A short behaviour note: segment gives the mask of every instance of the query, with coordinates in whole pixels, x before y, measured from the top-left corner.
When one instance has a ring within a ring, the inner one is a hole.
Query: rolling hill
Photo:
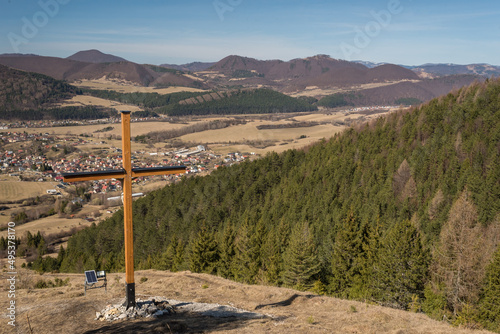
[[[409,67],[414,71],[422,77],[438,77],[450,75],[465,74],[474,75],[478,75],[489,78],[492,77],[500,77],[500,66],[495,66],[487,64],[471,64],[467,65],[447,64],[425,64],[423,65]]]
[[[233,55],[227,57],[211,65],[207,63],[194,63],[174,68],[152,65],[142,65],[126,61],[116,56],[104,54],[97,50],[80,51],[67,58],[62,58],[27,55],[7,54],[0,56],[0,64],[25,71],[39,73],[70,82],[86,80],[106,80],[122,84],[157,87],[173,87],[177,86],[226,91],[266,88],[290,95],[312,97],[319,99],[335,92],[357,97],[348,103],[355,106],[394,105],[401,101],[426,101],[473,82],[485,80],[484,74],[494,67],[475,68],[472,72],[477,74],[428,75],[427,79],[421,78],[416,72],[402,66],[390,64],[372,64],[366,63],[368,67],[360,63],[333,59],[325,55],[319,55],[302,59],[294,59],[289,61],[273,60],[261,60]],[[201,71],[184,73],[183,69],[194,70],[201,69]],[[458,71],[450,70],[452,74]]]
[[[86,62],[65,58],[23,55],[6,55],[0,58],[0,64],[24,71],[34,72],[44,74],[59,80],[65,80],[70,82],[78,80],[92,80],[104,78],[113,81],[117,81],[144,86],[167,85],[192,86],[197,88],[204,87],[199,81],[185,76],[181,73],[174,73],[167,71],[158,70],[156,66],[142,65],[127,61],[109,62]],[[93,56],[99,55],[97,52],[92,51],[84,53],[76,58],[83,58],[87,60],[98,59]]]
[[[78,89],[66,83],[45,75],[21,71],[0,65],[0,118],[3,112],[10,111],[44,108],[76,95]]]

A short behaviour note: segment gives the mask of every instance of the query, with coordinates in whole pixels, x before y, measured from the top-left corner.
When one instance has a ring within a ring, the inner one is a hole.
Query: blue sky
[[[193,1],[145,0],[141,1],[119,0],[0,0],[0,53],[31,53],[50,56],[66,57],[80,50],[95,49],[114,54],[135,62],[155,64],[168,63],[180,64],[195,61],[217,61],[228,55],[234,54],[261,59],[278,59],[287,60],[321,54],[327,54],[334,58],[414,65],[429,63],[486,63],[500,65],[500,1],[426,0],[343,1],[329,0],[197,0]]]

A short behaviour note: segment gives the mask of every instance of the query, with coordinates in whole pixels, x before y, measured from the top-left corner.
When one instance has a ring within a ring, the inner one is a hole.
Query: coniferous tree
[[[486,276],[478,304],[478,319],[487,329],[495,331],[500,331],[500,247],[499,247],[486,271]]]
[[[423,296],[425,284],[428,278],[428,269],[430,260],[429,251],[422,245],[420,234],[408,219],[400,223],[396,223],[388,232],[382,242],[378,257],[378,261],[374,267],[373,291],[376,299],[385,303],[386,305],[405,310],[416,296],[421,299]]]
[[[281,219],[280,223],[276,229],[270,231],[263,246],[262,256],[263,260],[263,269],[265,274],[265,278],[267,282],[272,284],[281,285],[282,283],[283,260],[283,256],[288,246],[290,233],[290,227],[286,219]]]
[[[261,266],[261,249],[264,236],[264,227],[261,220],[256,225],[252,225],[247,218],[239,229],[235,240],[236,250],[236,255],[233,270],[233,274],[236,279],[243,282],[251,283],[255,283],[257,275]]]
[[[213,232],[208,229],[204,223],[196,238],[192,242],[190,256],[190,270],[198,273],[202,272],[211,274],[215,273],[217,264],[219,257],[217,243]]]
[[[174,271],[176,270],[173,270],[174,264],[174,260],[176,252],[176,249],[178,245],[178,240],[176,236],[174,235],[171,239],[166,249],[162,254],[159,265],[161,269]]]
[[[220,256],[218,268],[218,274],[225,278],[231,278],[233,277],[231,269],[233,265],[234,258],[236,254],[235,244],[235,240],[236,234],[231,223],[228,223],[223,232],[222,238],[219,244],[219,254]]]
[[[361,230],[361,224],[358,218],[351,212],[342,222],[335,237],[334,247],[332,257],[331,267],[330,290],[333,295],[341,297],[349,297],[349,290],[353,284],[355,279],[361,275],[362,265],[362,257],[364,252],[363,245],[363,238]]]
[[[284,255],[284,260],[283,281],[285,285],[301,289],[308,289],[312,287],[316,278],[316,277],[320,270],[320,263],[313,235],[309,227],[309,223],[305,222],[300,224],[297,224],[292,232],[287,250]]]
[[[187,269],[187,267],[185,259],[185,248],[186,250],[185,244],[182,240],[178,240],[177,244],[175,248],[175,253],[172,264],[171,271],[175,272],[181,270]]]

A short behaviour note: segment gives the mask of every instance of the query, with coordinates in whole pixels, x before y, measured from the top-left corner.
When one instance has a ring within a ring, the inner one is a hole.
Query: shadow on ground
[[[316,297],[319,297],[316,295],[303,295],[295,294],[293,295],[287,299],[282,301],[268,304],[261,304],[256,306],[255,309],[256,310],[266,307],[273,307],[288,306],[292,304],[292,303],[296,298],[300,297],[308,299]]]
[[[201,316],[195,313],[176,313],[178,314],[168,315],[156,319],[125,321],[110,323],[103,322],[104,326],[98,329],[85,332],[85,334],[110,333],[163,333],[208,333],[214,331],[218,331],[233,330],[244,327],[250,321],[256,321],[252,319],[237,317],[217,318],[206,316]],[[265,319],[258,319],[262,322],[269,321]]]

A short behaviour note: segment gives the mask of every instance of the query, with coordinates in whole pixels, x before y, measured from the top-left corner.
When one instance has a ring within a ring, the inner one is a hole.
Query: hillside
[[[495,284],[496,267],[487,267],[500,240],[500,166],[498,146],[500,135],[499,102],[500,80],[463,88],[410,111],[397,112],[313,146],[304,151],[293,150],[216,171],[209,176],[188,178],[134,202],[135,267],[206,272],[245,282],[289,286],[351,299],[371,300],[394,308],[422,310],[433,317],[470,325],[480,322],[495,330],[494,320],[500,318],[500,312],[481,316],[490,295],[481,292],[484,284]],[[35,261],[32,267],[45,270],[80,271],[84,268],[123,269],[122,211],[108,220],[78,233],[68,241],[68,247],[59,261]],[[454,275],[457,270],[464,273],[458,284]],[[460,268],[465,258],[468,266]]]
[[[164,108],[159,108],[158,111],[172,116],[199,115],[218,114],[256,114],[301,112],[317,110],[317,108],[309,103],[301,99],[297,99],[268,89],[261,89],[251,90],[243,90],[223,92],[216,92],[201,95],[180,101],[176,104],[172,104]]]
[[[451,75],[449,76],[432,79],[426,79],[418,81],[405,81],[389,85],[379,87],[355,90],[352,90],[345,93],[337,93],[332,96],[343,96],[345,99],[345,105],[355,106],[376,105],[399,105],[401,100],[407,100],[417,102],[412,104],[416,104],[430,100],[436,97],[469,85],[476,81],[480,82],[484,80],[481,76],[475,75]],[[323,98],[326,99],[331,98],[331,95]]]
[[[147,65],[141,65],[127,61],[111,62],[100,62],[92,63],[74,60],[67,58],[21,55],[8,56],[0,57],[0,64],[20,70],[39,73],[47,75],[59,80],[65,80],[71,82],[77,80],[89,80],[105,78],[111,81],[115,81],[128,83],[145,86],[154,86],[157,84],[161,86],[170,85],[177,85],[192,86],[198,88],[201,86],[198,80],[194,80],[183,75],[160,70],[154,67]],[[86,59],[91,59],[87,55]]]
[[[320,55],[303,59],[296,59],[286,62],[279,60],[262,61],[251,58],[236,56],[230,56],[223,59],[210,68],[211,71],[217,71],[224,74],[230,78],[261,77],[274,82],[281,86],[286,85],[288,90],[294,89],[297,90],[303,89],[308,86],[326,87],[352,85],[364,83],[406,80],[418,79],[418,76],[410,70],[394,65],[383,65],[373,69],[369,69],[363,65],[357,63],[333,59],[325,55]]]
[[[76,95],[78,89],[66,83],[44,75],[16,70],[0,65],[0,119],[5,112],[10,111],[33,109],[46,107]]]
[[[105,54],[98,50],[92,49],[93,50],[80,51],[66,58],[67,59],[83,62],[94,63],[105,63],[118,62],[127,61],[126,59],[116,56],[109,54]]]
[[[487,64],[471,64],[467,65],[447,64],[426,64],[422,65],[409,67],[421,77],[438,77],[450,75],[465,74],[474,75],[478,75],[489,78],[492,77],[500,77],[500,67]]]
[[[19,269],[19,279],[16,294],[18,305],[16,327],[19,333],[29,332],[28,317],[34,333],[49,333],[55,328],[61,333],[188,333],[267,333],[394,333],[485,334],[490,332],[454,328],[445,323],[432,320],[424,315],[395,310],[360,302],[344,300],[295,291],[290,289],[237,283],[218,277],[186,271],[176,273],[150,270],[136,272],[137,297],[143,299],[152,297],[157,300],[167,297],[176,308],[176,313],[154,318],[108,322],[95,320],[96,312],[103,310],[109,304],[114,305],[123,301],[123,274],[108,274],[108,292],[103,289],[89,290],[84,297],[83,274],[46,274],[42,276]],[[67,280],[68,285],[54,288],[35,288],[56,280],[63,282]],[[225,311],[233,307],[258,315],[254,318]],[[12,333],[9,327],[5,325],[0,328],[0,333]],[[6,307],[7,298],[2,298],[0,302],[2,308]],[[0,286],[4,289],[7,281],[3,280]]]
[[[0,64],[20,70],[44,74],[70,83],[75,82],[98,80],[102,83],[109,82],[110,86],[125,85],[162,88],[171,87],[186,87],[224,92],[245,89],[254,89],[265,88],[294,96],[312,97],[318,99],[336,93],[355,93],[359,98],[350,103],[355,106],[366,106],[394,104],[402,99],[406,101],[428,101],[449,91],[470,84],[475,80],[483,81],[485,73],[494,68],[485,66],[482,70],[476,66],[465,72],[477,74],[438,75],[419,75],[410,69],[401,66],[389,64],[372,64],[366,63],[369,67],[360,63],[334,59],[326,55],[318,55],[306,58],[287,61],[277,60],[261,60],[233,55],[212,64],[206,63],[193,63],[180,66],[137,64],[112,55],[108,55],[96,50],[80,51],[67,58],[46,57],[33,55],[7,54],[0,56]]]

